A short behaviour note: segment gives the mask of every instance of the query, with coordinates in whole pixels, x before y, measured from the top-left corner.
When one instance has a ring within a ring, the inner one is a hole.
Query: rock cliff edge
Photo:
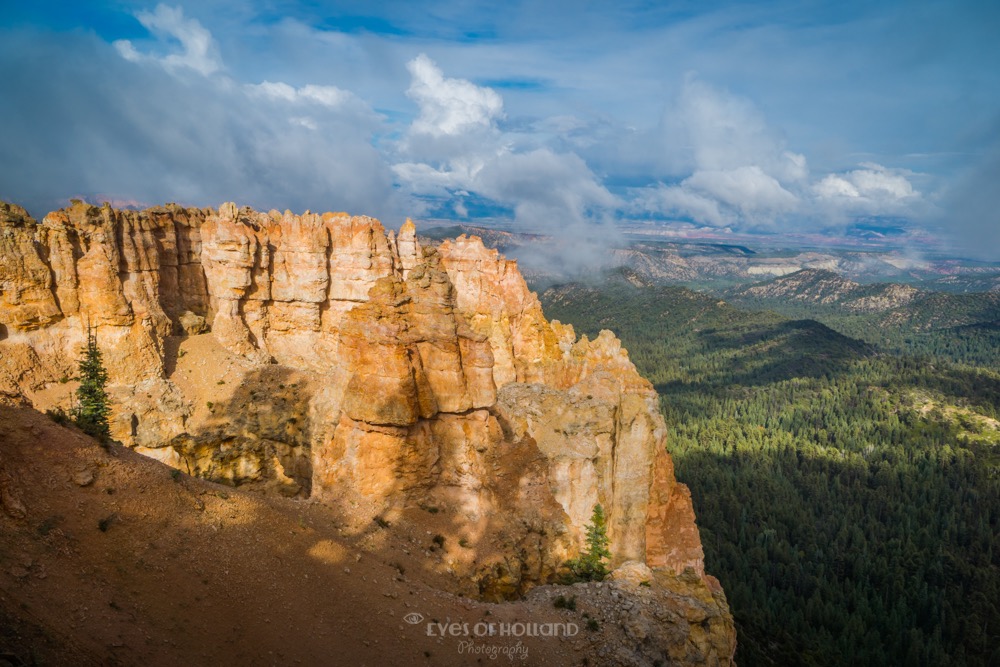
[[[337,213],[262,213],[228,203],[215,210],[163,206],[135,212],[75,203],[36,222],[15,205],[0,204],[0,402],[69,407],[78,357],[89,325],[95,331],[111,378],[114,438],[185,473],[235,485],[256,485],[339,507],[355,521],[393,522],[418,508],[469,550],[471,557],[448,564],[473,597],[509,600],[553,579],[561,563],[579,552],[593,506],[600,502],[608,514],[613,567],[631,561],[684,580],[715,606],[713,629],[701,647],[723,664],[731,661],[736,637],[721,588],[706,572],[689,491],[675,480],[655,390],[637,372],[617,338],[607,330],[595,339],[577,338],[571,326],[547,321],[516,265],[471,236],[424,247],[409,220],[395,233],[373,218]]]

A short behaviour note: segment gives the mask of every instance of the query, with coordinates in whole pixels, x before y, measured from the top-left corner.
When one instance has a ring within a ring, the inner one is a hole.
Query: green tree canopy
[[[586,550],[577,558],[572,560],[567,564],[573,574],[573,579],[585,581],[601,581],[607,576],[608,570],[606,561],[611,555],[609,549],[609,539],[607,535],[607,524],[603,508],[599,503],[594,506],[590,523],[586,527]]]
[[[92,329],[88,328],[87,344],[79,361],[80,385],[76,393],[78,403],[73,412],[73,419],[83,431],[103,442],[110,439],[110,427],[108,419],[110,412],[109,399],[106,390],[108,375],[103,363],[102,356]]]

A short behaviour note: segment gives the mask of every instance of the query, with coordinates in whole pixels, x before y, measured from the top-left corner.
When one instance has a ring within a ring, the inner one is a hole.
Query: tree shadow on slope
[[[840,377],[853,374],[856,368],[872,357],[872,348],[864,343],[845,337],[814,321],[800,320],[755,326],[709,329],[695,333],[683,357],[675,357],[678,366],[677,379],[654,384],[655,390],[682,411],[703,415],[705,401],[745,400],[747,391],[766,391],[774,385],[789,381],[801,381],[807,384],[818,382],[834,382]],[[635,360],[643,375],[655,377],[658,369],[652,368],[640,357]],[[664,349],[669,349],[670,340],[652,343]]]
[[[768,384],[794,378],[805,378],[835,375],[873,352],[870,346],[842,335],[813,320],[797,320],[750,328],[711,329],[698,332],[696,339],[702,355],[719,357],[729,362],[725,372],[732,383],[747,385]]]
[[[181,345],[186,340],[187,336],[167,336],[162,340],[163,352],[163,368],[165,377],[170,378],[176,370]]]
[[[598,290],[571,285],[543,294],[546,313],[578,327],[580,333],[594,334],[602,328],[610,328],[621,340],[642,374],[664,391],[680,388],[687,381],[713,381],[724,376],[727,383],[753,386],[795,378],[813,378],[834,375],[875,352],[871,346],[840,334],[814,320],[788,320],[772,312],[751,312],[740,310],[713,297],[674,287],[640,289],[611,286]]]
[[[505,437],[498,446],[485,442],[451,443],[462,451],[449,453],[427,437],[431,429],[426,421],[411,427],[374,427],[375,431],[391,432],[404,438],[399,458],[387,462],[391,484],[369,498],[332,488],[330,478],[316,483],[327,487],[313,497],[313,447],[317,438],[332,438],[336,423],[316,424],[309,411],[321,378],[274,363],[248,373],[226,399],[196,408],[203,414],[191,431],[168,442],[180,454],[184,471],[214,482],[323,503],[348,539],[404,573],[420,572],[418,579],[430,581],[443,590],[473,598],[496,601],[518,599],[533,586],[553,580],[557,564],[545,555],[559,535],[550,531],[563,511],[550,494],[546,459],[531,438],[516,441],[501,422]],[[352,474],[374,464],[350,459]],[[483,504],[478,510],[470,497],[478,495]],[[420,447],[432,447],[430,456]],[[477,472],[461,471],[466,465]]]
[[[235,485],[265,483],[276,487],[285,495],[309,496],[312,478],[310,404],[313,389],[307,374],[279,365],[269,365],[253,371],[245,376],[227,400],[206,403],[207,413],[193,432],[174,437],[169,443],[180,455],[188,473],[214,481]]]
[[[468,422],[452,424],[465,435],[459,436],[446,426],[432,437],[437,420],[466,419],[472,415],[438,414],[434,419],[392,430],[404,440],[396,459],[388,462],[394,480],[366,500],[351,492],[341,495],[328,487],[320,498],[340,513],[353,538],[375,547],[373,551],[403,573],[419,571],[418,579],[433,582],[442,590],[468,598],[499,602],[519,599],[534,586],[554,582],[560,564],[551,556],[566,539],[562,530],[567,517],[551,493],[547,459],[529,436],[518,440],[499,413],[491,411],[503,433],[502,440],[475,441],[476,434],[491,437]],[[368,521],[365,512],[374,513]]]

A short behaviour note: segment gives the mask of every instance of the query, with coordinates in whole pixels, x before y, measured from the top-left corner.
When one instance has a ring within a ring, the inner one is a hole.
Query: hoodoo
[[[577,339],[571,326],[547,320],[516,266],[473,236],[423,245],[409,219],[396,234],[373,218],[337,213],[262,213],[228,203],[216,210],[161,206],[137,212],[75,203],[36,222],[15,205],[0,206],[0,398],[45,409],[71,400],[76,359],[89,326],[95,332],[109,372],[114,438],[188,474],[236,485],[253,485],[338,506],[369,518],[390,518],[412,507],[439,507],[486,556],[454,567],[476,587],[467,592],[486,599],[512,598],[553,579],[564,561],[578,553],[594,505],[606,508],[613,568],[631,560],[694,581],[718,601],[712,631],[705,634],[703,649],[725,663],[736,645],[731,617],[717,581],[706,574],[689,491],[675,480],[656,392],[638,373],[614,334]]]

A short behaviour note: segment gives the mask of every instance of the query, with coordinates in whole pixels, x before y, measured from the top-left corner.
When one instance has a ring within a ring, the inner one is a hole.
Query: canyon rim
[[[515,264],[471,237],[423,243],[409,219],[396,233],[372,218],[341,213],[261,213],[226,202],[217,211],[168,205],[137,211],[75,203],[36,222],[16,205],[0,205],[0,402],[43,410],[71,405],[78,353],[90,329],[96,334],[110,377],[113,437],[120,443],[187,475],[294,502],[325,506],[342,526],[404,526],[419,511],[421,527],[462,545],[461,553],[447,562],[451,593],[486,602],[523,600],[556,580],[563,562],[579,553],[593,506],[600,503],[607,511],[613,585],[657,587],[656,620],[631,652],[637,663],[659,653],[681,663],[730,664],[735,650],[735,628],[719,582],[704,571],[703,554],[689,491],[675,479],[656,391],[637,371],[612,331],[578,339],[571,326],[547,320]],[[19,455],[2,452],[0,484],[11,498],[25,491]],[[699,600],[700,615],[670,613]],[[8,511],[6,531],[26,519]]]

